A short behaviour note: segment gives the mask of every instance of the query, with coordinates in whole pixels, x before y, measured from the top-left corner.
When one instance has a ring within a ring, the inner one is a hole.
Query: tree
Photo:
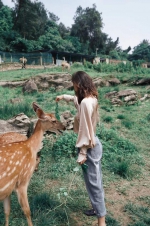
[[[13,24],[12,12],[11,8],[10,8],[7,6],[2,6],[0,9],[0,49],[4,51],[9,51],[10,49],[10,44],[11,38],[14,38],[16,37],[13,37],[14,31],[12,30]]]
[[[87,7],[86,9],[82,9],[82,8],[83,7],[79,6],[76,11],[76,15],[74,17],[74,23],[71,30],[71,36],[75,36],[78,37],[81,43],[85,43],[89,42],[89,52],[91,53],[95,53],[95,49],[98,48],[101,42],[102,37],[102,33],[101,28],[102,30],[103,26],[101,15],[96,9],[96,5],[94,3],[92,8]]]
[[[12,10],[7,6],[3,6],[0,10],[0,35],[4,36],[2,35],[6,34],[4,33],[9,31],[12,30],[13,25],[12,18]]]
[[[46,25],[48,18],[47,13],[44,7],[43,3],[37,1],[33,2],[30,1],[32,0],[13,0],[13,1],[15,4],[15,8],[14,25],[14,29],[20,33],[23,38],[29,39],[33,39],[35,40],[41,35],[45,32]]]
[[[110,52],[116,49],[119,43],[119,38],[115,39],[117,40],[115,41],[114,42],[111,37],[107,38],[105,45],[105,54],[108,55],[110,54]]]
[[[58,27],[59,31],[60,34],[62,38],[64,38],[69,35],[70,35],[70,28],[66,28],[64,24],[62,23],[60,23]]]
[[[147,62],[150,62],[150,44],[148,40],[143,40],[140,44],[134,47],[133,53],[129,55],[129,60],[143,60]]]
[[[109,54],[112,59],[116,59],[119,60],[120,58],[119,54],[118,54],[117,50],[113,50],[109,52]]]
[[[47,13],[49,14],[49,20],[54,21],[52,22],[58,23],[59,19],[60,18],[53,13],[51,12]]]
[[[0,1],[0,10],[2,8],[3,4],[1,0]]]

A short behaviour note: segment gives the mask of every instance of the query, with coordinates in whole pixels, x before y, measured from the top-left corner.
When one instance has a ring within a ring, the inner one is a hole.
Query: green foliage
[[[132,170],[130,170],[130,162],[128,161],[122,160],[124,161],[118,162],[117,161],[113,168],[114,173],[118,174],[119,175],[124,178],[127,178],[132,177]]]
[[[106,52],[113,51],[117,47],[119,38],[115,42],[110,38],[108,38],[108,35],[102,32],[103,23],[102,22],[101,13],[98,12],[95,4],[90,8],[83,9],[79,6],[76,11],[76,15],[74,17],[75,22],[71,28],[67,28],[61,21],[58,25],[59,18],[53,13],[46,10],[43,3],[37,1],[25,0],[23,1],[13,1],[15,6],[11,9],[1,3],[0,13],[2,12],[1,22],[1,26],[0,30],[2,34],[1,35],[0,42],[1,50],[8,51],[15,51],[28,52],[41,49],[48,49],[61,51],[65,51],[77,53],[91,54],[95,55],[95,49],[98,48],[100,52]],[[7,14],[5,18],[4,16]]]
[[[105,110],[107,112],[111,112],[112,110],[112,108],[108,106],[101,106],[101,109]]]
[[[128,119],[124,119],[123,121],[122,119],[122,126],[123,124],[126,128],[131,129],[133,127],[134,123],[133,121],[132,123],[132,121]]]
[[[125,115],[120,114],[116,117],[119,119],[125,119]]]
[[[146,120],[149,121],[150,121],[150,113],[146,116]]]
[[[112,123],[113,121],[113,117],[109,116],[105,116],[104,118],[103,116],[103,121],[108,123]]]
[[[84,65],[85,69],[86,68],[92,69],[93,68],[93,64],[90,62],[86,61]]]
[[[96,10],[96,6],[94,3],[92,8],[87,7],[86,9],[82,9],[82,8],[83,7],[79,6],[76,11],[76,15],[74,17],[74,23],[71,30],[71,35],[79,38],[82,44],[83,43],[89,42],[89,48],[91,52],[95,52],[95,49],[100,46],[100,44],[102,40],[102,32],[101,30],[103,26],[102,21],[101,14]],[[97,40],[96,42],[94,41]]]
[[[55,207],[59,204],[58,201],[54,200],[51,194],[50,196],[48,193],[41,193],[43,194],[38,194],[35,196],[34,197],[31,204],[31,210],[34,215],[40,211],[44,211],[44,212],[49,209],[53,209]]]
[[[55,117],[56,115],[57,120],[60,120],[59,112],[58,107],[58,102],[56,102],[55,113]]]
[[[122,226],[118,223],[120,222],[118,222],[113,218],[111,216],[107,215],[106,218],[106,224],[110,226]]]
[[[119,55],[117,51],[117,50],[113,50],[109,52],[110,57],[113,59],[121,60],[120,59]]]
[[[143,164],[142,158],[138,155],[138,150],[136,146],[127,140],[117,135],[117,134],[114,130],[110,129],[111,130],[106,129],[102,124],[97,130],[97,135],[101,141],[102,143],[104,152],[103,153],[103,165],[112,172],[119,175],[124,178],[131,178],[136,175],[140,174],[139,167],[140,166],[136,167],[137,164]]]
[[[58,138],[54,145],[52,149],[52,153],[53,157],[57,158],[61,158],[63,156],[67,158],[75,157],[77,155],[77,151],[75,147],[77,136],[77,135],[70,131],[70,132],[67,131],[63,133],[63,136],[59,137]]]
[[[12,30],[13,25],[12,18],[12,10],[7,6],[3,6],[0,10],[0,25],[1,23],[0,30],[0,35],[2,36],[7,32],[11,30]]]
[[[3,104],[0,108],[0,117],[1,119],[5,119],[6,120],[11,118],[18,114],[23,113],[27,115],[29,117],[31,117],[33,115],[33,111],[29,103],[25,102],[24,102],[17,104],[13,104],[7,103]]]
[[[133,51],[131,55],[128,56],[129,60],[132,60],[134,62],[139,62],[141,63],[147,61],[145,62],[149,62],[150,60],[150,44],[148,40],[143,40],[139,45],[135,46]]]

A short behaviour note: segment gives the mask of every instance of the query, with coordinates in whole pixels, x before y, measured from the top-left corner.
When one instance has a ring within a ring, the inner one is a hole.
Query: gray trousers
[[[91,148],[87,150],[87,159],[85,163],[89,166],[88,167],[85,172],[84,170],[83,173],[87,191],[93,208],[98,218],[102,217],[106,215],[106,211],[104,198],[104,194],[102,178],[101,163],[100,161],[102,157],[102,145],[98,138],[99,137],[95,137],[96,141],[96,144],[94,148]]]

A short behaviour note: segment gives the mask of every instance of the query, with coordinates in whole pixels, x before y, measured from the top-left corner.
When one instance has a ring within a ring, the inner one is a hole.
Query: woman
[[[81,165],[85,163],[89,166],[83,173],[87,190],[93,209],[85,212],[87,216],[97,215],[98,219],[98,226],[106,226],[105,221],[106,210],[105,206],[104,197],[104,193],[102,181],[102,177],[101,166],[100,162],[102,155],[102,146],[98,138],[95,136],[96,132],[96,127],[98,120],[98,93],[93,83],[91,78],[88,74],[83,71],[78,71],[72,75],[72,80],[75,92],[75,96],[67,95],[56,96],[56,101],[64,100],[67,101],[74,101],[74,104],[77,109],[77,113],[75,117],[74,124],[74,130],[78,135],[76,145],[79,151],[78,156],[77,162]]]

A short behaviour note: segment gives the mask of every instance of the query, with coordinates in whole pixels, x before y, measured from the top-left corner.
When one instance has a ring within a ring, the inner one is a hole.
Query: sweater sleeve
[[[76,96],[64,94],[63,97],[63,99],[67,102],[71,101],[74,102],[75,107],[78,109],[79,103],[78,105],[78,100]]]
[[[75,96],[71,95],[64,94],[63,97],[64,100],[68,102],[70,101],[74,101],[74,97]]]
[[[92,103],[87,100],[84,99],[81,103],[80,116],[80,120],[78,136],[76,144],[76,147],[82,148],[87,147],[87,148],[95,146],[95,135],[92,120],[92,115],[94,110],[93,107]]]

